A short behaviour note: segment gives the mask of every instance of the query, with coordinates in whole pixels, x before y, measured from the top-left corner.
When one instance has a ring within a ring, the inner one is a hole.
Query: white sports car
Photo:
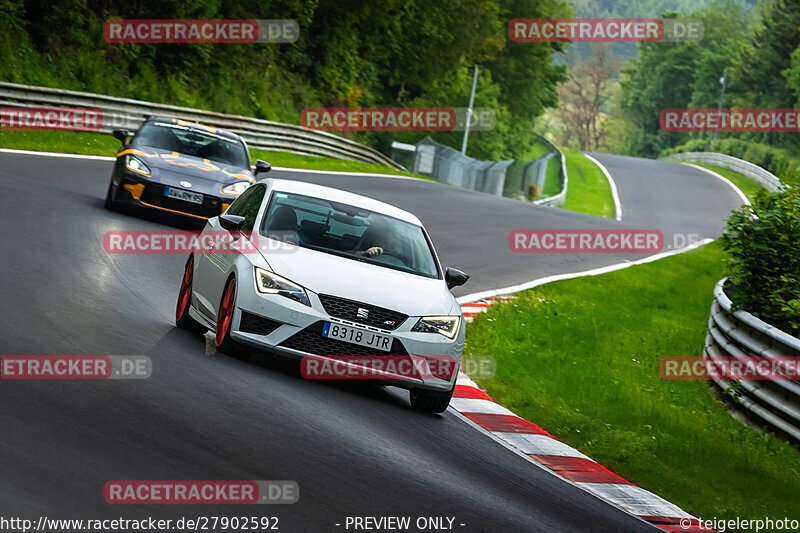
[[[331,188],[291,180],[265,179],[249,187],[223,214],[208,221],[203,234],[229,234],[240,243],[251,244],[255,251],[235,253],[223,249],[191,254],[187,262],[177,304],[176,322],[179,327],[197,332],[215,331],[218,351],[241,356],[244,346],[298,358],[343,357],[349,365],[365,365],[349,356],[443,357],[460,364],[465,334],[464,319],[459,305],[449,289],[464,284],[469,276],[453,268],[442,268],[425,229],[414,215],[380,201]],[[455,385],[456,371],[447,375],[429,374],[390,379],[385,382],[409,389],[411,404],[418,409],[440,413],[448,407]]]

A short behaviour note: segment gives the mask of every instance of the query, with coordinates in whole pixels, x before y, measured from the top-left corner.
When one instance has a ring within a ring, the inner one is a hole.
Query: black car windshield
[[[200,158],[240,168],[249,168],[249,159],[245,149],[241,142],[212,132],[190,126],[165,122],[152,122],[143,126],[138,132],[135,139],[137,145],[166,150]]]
[[[424,232],[420,226],[376,212],[324,199],[291,193],[275,191],[272,196],[261,230],[261,235],[311,249],[389,268],[432,278],[439,278],[439,273],[432,249]]]

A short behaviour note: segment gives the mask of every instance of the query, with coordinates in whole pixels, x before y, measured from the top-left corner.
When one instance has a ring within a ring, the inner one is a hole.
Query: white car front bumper
[[[411,332],[419,317],[409,316],[394,329],[379,328],[328,313],[319,295],[307,290],[311,307],[279,294],[263,294],[247,284],[239,285],[230,336],[235,340],[261,350],[276,352],[299,358],[311,355],[332,357],[348,355],[430,356],[452,360],[456,371],[460,363],[464,342],[464,321],[463,316],[454,340],[437,333]],[[357,327],[392,337],[392,351],[384,352],[321,336],[322,325],[325,321]],[[393,379],[380,379],[384,383],[405,388],[421,388],[431,390],[452,390],[458,373],[454,372],[448,379],[441,379],[436,375],[429,375],[419,378],[405,377],[401,380]],[[375,307],[368,304],[358,304],[367,307]]]

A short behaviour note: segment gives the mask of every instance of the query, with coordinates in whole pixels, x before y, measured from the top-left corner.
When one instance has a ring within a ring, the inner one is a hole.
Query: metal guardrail
[[[0,105],[21,107],[48,106],[93,107],[103,111],[103,124],[99,131],[109,133],[114,129],[137,129],[147,116],[161,115],[223,128],[242,136],[249,146],[260,149],[289,152],[305,156],[328,157],[384,165],[399,170],[407,170],[385,155],[372,148],[327,132],[309,129],[296,125],[209,111],[76,91],[0,82]]]
[[[751,314],[742,310],[732,311],[730,299],[724,291],[727,277],[718,282],[714,290],[715,299],[712,304],[703,356],[709,364],[721,358],[735,358],[743,361],[766,360],[772,368],[773,362],[780,367],[776,357],[800,357],[800,340],[762,321]],[[731,381],[713,378],[714,383],[724,392],[738,401],[739,405],[757,419],[800,442],[800,381],[792,379],[781,380]]]
[[[555,207],[563,205],[568,189],[568,176],[565,158],[564,154],[554,145],[542,137],[542,141],[552,150],[550,151],[558,154],[560,166],[561,188],[560,192],[555,195],[537,200],[533,202],[534,204]]]
[[[776,192],[780,192],[786,188],[779,178],[765,169],[747,161],[728,155],[712,152],[687,152],[669,155],[666,159],[697,162],[715,165],[732,170],[748,177],[764,185],[769,191]]]
[[[467,156],[451,147],[438,143],[430,137],[426,137],[417,143],[414,155],[413,169],[416,173],[431,177],[441,182],[476,191],[502,196],[504,187],[507,168],[512,164],[514,160],[498,161],[482,161]]]

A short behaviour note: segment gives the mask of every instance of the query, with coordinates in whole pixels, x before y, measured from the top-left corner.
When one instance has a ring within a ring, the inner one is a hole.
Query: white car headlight
[[[420,318],[418,322],[413,327],[411,331],[416,332],[438,333],[448,338],[453,339],[458,331],[460,320],[460,316],[429,316]]]
[[[126,168],[136,173],[146,176],[151,176],[151,172],[149,168],[138,158],[129,154],[125,156],[124,161]]]
[[[237,196],[242,194],[250,185],[250,183],[246,181],[239,181],[226,186],[219,191],[224,194],[233,195]]]
[[[256,286],[259,292],[265,294],[277,294],[287,297],[305,305],[311,306],[308,296],[304,288],[274,273],[264,269],[255,267]]]

